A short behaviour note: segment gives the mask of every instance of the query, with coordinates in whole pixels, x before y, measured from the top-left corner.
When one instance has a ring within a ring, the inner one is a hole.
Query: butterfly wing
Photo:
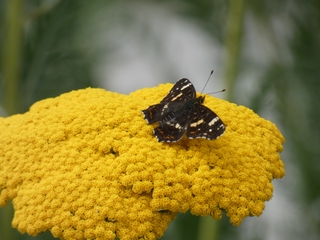
[[[224,132],[226,128],[224,124],[217,114],[216,114],[210,109],[202,105],[198,105],[192,112],[192,113],[189,124],[187,127],[187,131],[186,135],[187,137],[192,139],[199,138],[203,138],[211,140],[216,139],[221,136]]]
[[[192,113],[196,105],[197,99],[192,99],[182,102],[172,102],[171,111],[159,122],[159,126],[153,130],[156,137],[159,142],[175,142],[179,141],[187,130],[191,119]]]
[[[161,102],[161,103],[177,101],[185,101],[196,97],[196,93],[195,89],[193,85],[188,79],[184,78],[183,78],[178,81],[175,84],[167,95]]]
[[[148,123],[152,123],[159,122],[159,126],[154,129],[153,131],[156,137],[159,142],[178,142],[186,132],[187,137],[192,139],[197,138],[205,138],[211,140],[216,139],[224,133],[226,127],[219,117],[210,109],[202,105],[204,97],[196,98],[196,92],[192,83],[188,79],[184,78],[178,81],[160,103],[155,105],[149,106],[147,110],[142,110],[144,117]]]
[[[160,121],[163,117],[167,115],[169,111],[168,105],[163,103],[158,104],[154,105],[148,107],[146,110],[142,110],[142,112],[146,121],[150,124]]]
[[[181,105],[187,100],[194,98],[195,98],[196,94],[196,93],[195,89],[193,85],[188,79],[184,78],[176,82],[176,83],[172,88],[170,91],[162,101],[158,104],[150,106],[146,110],[142,110],[142,112],[146,121],[150,124],[160,121],[167,116],[168,113],[175,107]]]
[[[172,121],[162,121],[158,124],[160,125],[154,129],[153,132],[159,142],[176,142],[180,140],[183,136],[187,129],[188,122],[188,118],[182,118],[180,119],[172,119]],[[169,116],[165,117],[168,118]]]

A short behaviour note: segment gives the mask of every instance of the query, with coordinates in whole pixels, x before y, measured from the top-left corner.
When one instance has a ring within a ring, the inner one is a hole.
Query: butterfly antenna
[[[201,94],[202,94],[204,90],[208,83],[208,82],[212,75],[214,71],[213,69],[210,73],[210,74],[201,92]]]
[[[226,89],[222,89],[222,90],[209,93],[207,93],[208,95],[213,94],[220,93],[226,91]]]

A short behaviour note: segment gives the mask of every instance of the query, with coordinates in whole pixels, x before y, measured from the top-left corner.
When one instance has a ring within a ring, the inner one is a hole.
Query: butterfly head
[[[201,104],[199,105],[203,104],[205,97],[206,96],[202,95],[198,97],[197,96],[196,101],[197,99],[196,104]]]

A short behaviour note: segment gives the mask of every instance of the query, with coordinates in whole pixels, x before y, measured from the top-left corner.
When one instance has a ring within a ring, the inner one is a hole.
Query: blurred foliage
[[[287,166],[293,166],[299,173],[300,179],[288,172],[284,180],[283,188],[290,192],[286,198],[292,197],[296,205],[305,216],[297,216],[295,220],[283,217],[294,231],[283,229],[287,239],[297,239],[305,234],[310,240],[320,236],[320,146],[320,106],[320,67],[320,2],[315,0],[298,1],[284,0],[245,1],[243,13],[243,24],[233,23],[240,28],[240,39],[231,38],[229,45],[225,45],[232,26],[228,27],[229,11],[232,6],[232,1],[179,0],[167,1],[137,1],[128,5],[127,11],[127,15],[117,15],[119,9],[124,8],[129,1],[112,1],[40,0],[18,1],[0,0],[0,105],[10,114],[24,112],[36,101],[76,89],[99,86],[99,81],[95,76],[93,71],[95,63],[103,56],[107,56],[110,62],[117,61],[121,64],[124,59],[114,60],[113,53],[121,48],[121,44],[105,42],[106,46],[101,52],[91,41],[97,33],[97,29],[91,28],[90,34],[80,34],[82,25],[89,23],[94,23],[95,11],[101,8],[110,8],[109,13],[106,17],[108,23],[103,31],[116,31],[112,27],[115,22],[121,21],[125,24],[136,25],[137,29],[127,32],[130,39],[138,28],[139,39],[143,42],[150,33],[147,29],[137,27],[144,23],[128,13],[135,10],[132,6],[153,3],[155,8],[161,4],[181,18],[192,21],[197,28],[204,29],[212,39],[227,51],[229,46],[236,46],[234,57],[223,59],[226,72],[233,71],[232,83],[229,87],[230,96],[236,103],[246,105],[263,116],[271,116],[277,123],[286,138],[284,161]],[[203,222],[190,214],[179,214],[177,219],[171,224],[163,239],[200,239],[198,232]],[[212,226],[215,230],[215,239],[244,239],[245,226],[234,228],[229,223],[225,215],[221,221],[212,221]],[[49,232],[35,237],[18,234],[14,228],[9,238],[5,235],[12,218],[10,207],[0,209],[1,224],[0,229],[0,240],[7,239],[54,239]],[[9,41],[10,24],[14,15],[8,14],[9,4],[21,4],[20,14],[22,19],[21,28],[14,29],[20,38],[15,42]],[[17,102],[14,109],[8,109],[9,89],[15,89],[14,96]],[[267,236],[252,236],[252,239],[266,239]],[[231,60],[235,61],[230,70],[226,65]],[[253,71],[255,80],[248,82]],[[10,87],[15,78],[18,84]],[[301,235],[294,235],[298,228]],[[168,71],[172,71],[172,66],[167,66]],[[15,61],[8,60],[16,56]],[[164,38],[155,41],[165,41]],[[158,52],[157,57],[163,56]]]
[[[295,162],[303,175],[302,181],[305,187],[302,191],[303,195],[301,196],[307,205],[316,203],[320,198],[320,180],[318,176],[320,172],[320,129],[319,125],[320,117],[320,108],[318,104],[320,103],[320,71],[319,67],[320,59],[320,1],[305,1],[303,5],[298,4],[300,1],[291,2],[287,1],[277,7],[278,2],[273,5],[269,4],[268,9],[266,4],[263,9],[255,5],[253,10],[259,20],[267,23],[264,25],[270,27],[272,14],[270,12],[276,12],[276,14],[282,14],[284,9],[289,9],[289,15],[293,30],[292,37],[286,42],[290,55],[286,58],[279,53],[277,61],[269,62],[265,72],[265,75],[261,77],[261,83],[260,91],[255,92],[255,96],[251,101],[253,108],[257,111],[262,108],[268,94],[272,92],[273,94],[276,111],[283,128],[287,141],[290,145],[293,157],[291,160]],[[319,202],[318,202],[318,210],[320,213]]]
[[[21,100],[16,110],[18,112],[24,112],[36,101],[49,97],[53,97],[72,90],[93,86],[90,70],[90,64],[88,61],[75,46],[76,37],[74,33],[77,22],[75,21],[78,4],[74,1],[22,1],[25,5],[22,13],[23,25],[21,29],[23,40],[23,48],[20,54],[21,60],[21,69],[15,69],[20,72],[19,85],[17,91]],[[10,76],[2,76],[2,92],[10,83]],[[6,35],[10,30],[6,25],[1,39],[5,43],[1,46],[6,46]],[[4,72],[10,67],[3,57],[1,67]],[[10,1],[1,1],[1,5],[9,4]],[[11,21],[10,16],[8,16],[7,21]],[[5,92],[0,95],[5,97]],[[9,49],[1,49],[2,52]],[[5,23],[0,24],[5,25]]]

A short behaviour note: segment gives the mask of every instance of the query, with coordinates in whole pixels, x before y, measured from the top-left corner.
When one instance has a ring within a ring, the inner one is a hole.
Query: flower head
[[[160,101],[173,85],[165,84],[154,88],[136,91],[128,96],[99,89],[87,89],[70,92],[55,98],[48,99],[35,103],[27,113],[0,119],[0,206],[4,205],[12,198],[15,211],[13,226],[21,232],[33,235],[50,230],[54,237],[65,239],[113,239],[117,236],[122,239],[146,238],[151,239],[160,238],[177,213],[189,211],[195,215],[210,215],[216,219],[220,219],[224,210],[233,225],[240,225],[244,218],[250,215],[259,216],[264,208],[264,203],[272,197],[273,187],[270,181],[284,176],[284,165],[279,156],[284,138],[274,124],[261,118],[250,109],[208,96],[205,105],[215,111],[227,126],[225,134],[219,139],[212,141],[202,139],[190,140],[185,138],[177,143],[159,143],[152,133],[153,125],[147,125],[141,114],[141,110]]]

